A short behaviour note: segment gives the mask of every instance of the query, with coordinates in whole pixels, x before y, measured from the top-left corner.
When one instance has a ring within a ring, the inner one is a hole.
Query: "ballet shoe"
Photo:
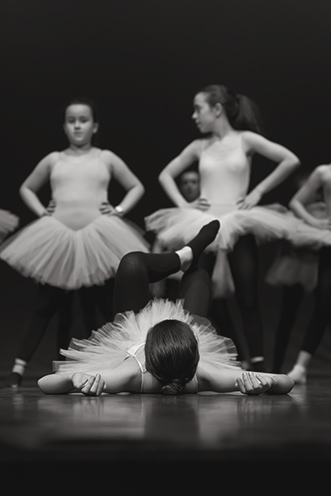
[[[5,387],[8,388],[17,389],[21,384],[22,380],[22,376],[19,374],[15,372],[12,372],[5,382]]]
[[[307,380],[307,371],[306,367],[302,366],[303,365],[296,364],[291,371],[286,374],[297,384],[306,384]]]

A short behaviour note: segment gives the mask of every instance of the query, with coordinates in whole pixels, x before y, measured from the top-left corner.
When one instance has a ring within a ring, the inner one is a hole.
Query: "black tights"
[[[276,373],[280,373],[291,333],[297,317],[298,311],[304,297],[305,293],[303,286],[300,284],[296,284],[292,286],[284,286],[282,293],[282,312],[277,329],[274,349],[272,371]]]
[[[180,269],[180,260],[178,255],[174,252],[168,252],[155,254],[151,253],[131,252],[123,257],[118,268],[115,279],[114,304],[114,314],[131,310],[137,312],[144,308],[150,299],[149,284],[157,282],[170,275],[176,272]],[[184,308],[197,315],[204,317],[208,315],[210,303],[211,289],[210,279],[206,271],[201,268],[195,268],[194,270],[185,272],[182,278],[178,293],[178,298],[184,298]]]
[[[57,349],[68,347],[72,322],[72,307],[75,291],[67,291],[47,284],[43,285],[39,284],[37,288],[36,300],[33,312],[24,336],[16,357],[28,363],[39,345],[53,316],[59,311],[57,342]],[[78,289],[78,293],[83,311],[84,328],[89,333],[98,326],[96,307],[98,305],[105,321],[112,321],[112,314],[111,303],[113,291],[113,281],[109,279],[104,286]]]
[[[301,349],[313,355],[322,340],[326,328],[331,322],[331,247],[326,247],[321,249],[319,258],[318,281],[316,289],[316,294],[315,307],[306,332],[302,348]]]
[[[253,235],[247,235],[240,238],[236,244],[232,252],[228,253],[228,258],[235,289],[236,299],[241,313],[243,329],[251,357],[264,356],[263,331],[263,326],[258,303],[258,252],[256,242]],[[215,257],[208,256],[203,256],[201,266],[205,268],[211,277],[215,261]]]

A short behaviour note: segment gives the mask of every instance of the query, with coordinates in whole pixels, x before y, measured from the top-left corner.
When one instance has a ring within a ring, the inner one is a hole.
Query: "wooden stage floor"
[[[56,474],[69,474],[84,483],[94,477],[111,479],[115,494],[162,494],[173,471],[190,485],[190,494],[200,494],[199,483],[217,479],[222,489],[222,479],[229,476],[230,469],[234,469],[231,487],[249,483],[244,475],[247,471],[255,482],[265,472],[271,474],[273,479],[279,480],[286,471],[290,474],[296,471],[296,478],[307,477],[312,468],[326,474],[331,464],[331,377],[311,377],[306,386],[296,386],[289,395],[249,397],[239,393],[191,395],[175,397],[165,397],[158,395],[103,395],[99,397],[87,397],[77,394],[61,396],[43,394],[36,386],[34,380],[27,380],[19,390],[0,389],[0,467],[5,471],[19,474],[27,472],[31,475],[35,471]],[[149,491],[144,481],[149,480],[151,474],[160,475],[161,490]],[[137,488],[137,478],[142,483]],[[184,494],[179,491],[171,494]]]

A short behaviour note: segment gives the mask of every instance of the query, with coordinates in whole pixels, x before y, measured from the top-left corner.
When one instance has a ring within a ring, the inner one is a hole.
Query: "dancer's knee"
[[[120,263],[118,270],[120,274],[128,276],[136,274],[136,273],[141,271],[144,266],[142,258],[143,253],[138,251],[134,252],[131,252],[123,256]]]

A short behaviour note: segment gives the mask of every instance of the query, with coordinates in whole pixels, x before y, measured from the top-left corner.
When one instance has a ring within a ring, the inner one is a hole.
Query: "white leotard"
[[[206,199],[212,204],[235,204],[241,198],[246,196],[249,185],[251,169],[251,161],[244,151],[242,145],[242,133],[236,133],[225,137],[221,140],[212,142],[208,140],[203,140],[199,164],[201,191],[201,197]]]
[[[52,192],[52,196],[56,203],[56,207],[53,217],[60,221],[68,227],[74,230],[79,230],[95,220],[100,214],[99,208],[101,203],[107,200],[108,187],[111,177],[110,169],[102,159],[102,150],[97,149],[84,156],[78,157],[73,157],[68,155],[64,152],[60,152],[57,160],[52,168],[50,176],[50,181]]]

